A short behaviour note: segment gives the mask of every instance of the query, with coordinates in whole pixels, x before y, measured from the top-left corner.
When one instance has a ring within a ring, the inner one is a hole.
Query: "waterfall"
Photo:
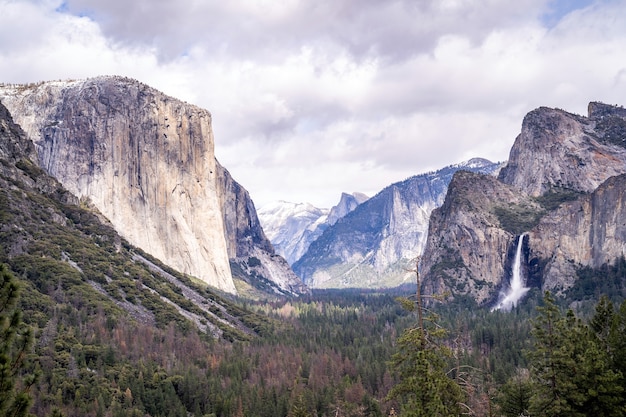
[[[512,276],[509,285],[508,292],[501,294],[500,300],[496,306],[492,308],[492,311],[501,309],[506,311],[510,310],[517,305],[517,302],[525,295],[529,288],[525,286],[525,280],[522,271],[522,253],[523,241],[525,234],[519,236],[512,272]]]

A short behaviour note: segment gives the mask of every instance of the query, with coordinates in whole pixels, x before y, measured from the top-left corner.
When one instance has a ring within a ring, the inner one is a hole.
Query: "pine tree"
[[[622,405],[623,389],[619,384],[620,374],[611,369],[609,356],[605,345],[592,329],[605,320],[601,316],[597,318],[591,327],[581,322],[570,309],[563,318],[550,293],[546,293],[543,307],[538,308],[540,314],[534,322],[534,348],[529,354],[534,383],[533,395],[531,399],[531,415],[556,417],[561,416],[624,416],[624,410]],[[606,306],[600,306],[601,311],[606,311]]]
[[[618,311],[613,314],[611,325],[607,341],[611,355],[612,368],[621,374],[620,386],[626,391],[626,299],[621,305]]]
[[[452,356],[451,350],[442,343],[446,335],[446,330],[436,325],[436,316],[424,317],[418,268],[416,266],[417,288],[416,301],[401,299],[403,306],[411,311],[417,310],[418,319],[417,326],[406,330],[398,339],[398,350],[392,357],[391,365],[398,375],[399,381],[390,391],[388,399],[399,399],[402,406],[401,415],[408,417],[421,417],[454,416],[460,414],[463,395],[460,386],[446,373],[446,359]],[[432,324],[427,327],[426,323]]]
[[[296,398],[293,404],[289,413],[289,417],[306,417],[311,416],[307,409],[304,398],[304,396],[301,392]]]
[[[520,369],[506,384],[501,387],[497,400],[501,413],[507,417],[517,417],[529,414],[530,400],[532,393],[532,383],[527,369]]]
[[[28,413],[32,400],[27,391],[34,381],[32,377],[26,378],[18,385],[19,375],[26,354],[31,347],[33,338],[31,329],[22,323],[21,312],[16,307],[19,295],[19,286],[16,280],[4,265],[0,264],[0,415],[7,416],[24,416]]]

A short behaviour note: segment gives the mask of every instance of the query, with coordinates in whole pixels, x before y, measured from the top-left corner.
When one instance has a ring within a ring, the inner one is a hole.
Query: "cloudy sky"
[[[217,158],[250,193],[258,207],[277,199],[329,207],[337,202],[342,191],[359,191],[372,195],[384,187],[407,177],[479,156],[494,160],[505,160],[527,112],[539,106],[557,107],[584,115],[589,101],[626,105],[626,0],[169,0],[0,0],[0,82],[27,82],[118,74],[135,78],[167,93],[212,111]]]

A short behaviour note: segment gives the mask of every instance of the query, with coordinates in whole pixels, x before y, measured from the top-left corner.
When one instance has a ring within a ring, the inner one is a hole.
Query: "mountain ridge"
[[[278,201],[266,205],[259,210],[259,216],[268,235],[277,252],[284,256],[290,265],[296,262],[306,251],[312,242],[320,236],[325,229],[334,224],[342,217],[353,210],[360,204],[369,198],[364,194],[356,192],[349,194],[345,192],[341,194],[340,201],[330,209],[318,208],[308,203],[295,203],[284,201]]]
[[[37,164],[58,179],[72,193],[94,205],[132,243],[181,272],[195,276],[219,289],[232,293],[237,293],[231,269],[231,261],[241,263],[248,260],[239,258],[231,237],[226,235],[226,229],[240,237],[257,236],[253,243],[259,246],[255,257],[250,250],[246,257],[277,264],[261,271],[257,268],[246,275],[249,279],[264,273],[263,280],[278,289],[296,294],[304,288],[286,264],[280,261],[261,231],[251,229],[260,225],[250,217],[250,230],[242,230],[246,222],[238,221],[238,215],[225,214],[223,204],[230,201],[229,208],[248,207],[253,210],[242,210],[240,214],[253,213],[254,207],[247,193],[226,194],[239,189],[230,176],[224,174],[214,156],[211,115],[208,111],[168,96],[138,81],[123,77],[105,76],[86,80],[40,83],[29,85],[4,85],[0,87],[0,98],[35,145]]]
[[[501,165],[481,158],[475,158],[464,163],[452,165],[430,173],[420,174],[386,187],[322,233],[320,237],[312,243],[305,255],[292,266],[305,283],[313,287],[331,288],[356,287],[391,287],[403,284],[412,279],[409,270],[413,269],[412,260],[421,253],[425,240],[430,212],[443,202],[446,190],[453,173],[460,169],[468,169],[494,173]]]

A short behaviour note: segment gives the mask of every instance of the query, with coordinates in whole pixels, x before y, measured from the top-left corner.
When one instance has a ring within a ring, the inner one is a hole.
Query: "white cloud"
[[[575,1],[441,0],[420,1],[342,0],[234,1],[102,0],[34,1],[0,0],[0,82],[21,82],[118,74],[134,77],[165,92],[209,109],[213,114],[217,156],[260,205],[273,199],[310,202],[324,207],[335,203],[342,191],[375,192],[392,182],[476,156],[505,159],[527,111],[543,105],[584,113],[590,100],[624,104],[626,85],[626,3],[622,0]]]

